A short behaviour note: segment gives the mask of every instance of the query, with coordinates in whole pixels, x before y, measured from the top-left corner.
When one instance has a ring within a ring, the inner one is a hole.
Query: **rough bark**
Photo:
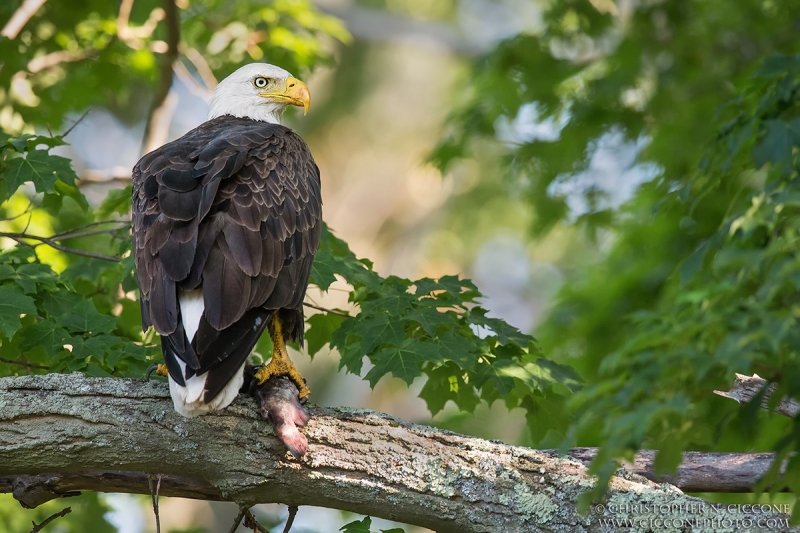
[[[791,398],[783,398],[774,407],[770,407],[769,403],[772,395],[776,389],[777,385],[773,384],[755,374],[752,376],[748,376],[736,373],[734,384],[730,391],[714,391],[715,394],[734,400],[740,403],[748,403],[758,397],[764,388],[766,388],[761,399],[761,407],[768,410],[773,410],[777,413],[792,418],[797,417],[800,412],[800,403]]]
[[[621,525],[608,519],[630,519],[635,527],[656,530],[668,519],[675,531],[724,527],[745,530],[769,519],[769,531],[789,531],[786,515],[727,506],[717,509],[668,485],[658,485],[636,475],[623,472],[611,481],[608,501],[581,516],[576,509],[576,499],[594,483],[581,462],[521,447],[514,447],[412,424],[381,414],[363,410],[314,407],[306,432],[310,448],[302,461],[293,460],[249,398],[241,397],[225,411],[187,420],[173,411],[166,383],[53,374],[0,379],[0,490],[10,490],[30,504],[53,496],[47,490],[115,490],[113,470],[140,477],[140,492],[147,493],[147,475],[163,474],[160,494],[232,500],[240,504],[275,502],[332,507],[424,526],[440,532],[618,531]],[[107,485],[94,485],[98,470],[107,474]],[[58,485],[58,475],[74,481],[71,487]],[[82,474],[86,485],[75,480]]]
[[[758,480],[766,474],[774,458],[774,453],[728,453],[684,452],[682,461],[675,474],[657,475],[654,472],[655,459],[657,452],[652,450],[643,450],[637,453],[632,463],[623,465],[626,471],[642,476],[654,482],[671,484],[685,492],[748,493],[753,492]],[[597,453],[597,448],[573,448],[567,452],[568,456],[579,461],[588,466]]]

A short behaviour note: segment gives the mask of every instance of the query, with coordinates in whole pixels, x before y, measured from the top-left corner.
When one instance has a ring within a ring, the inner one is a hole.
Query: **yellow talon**
[[[149,381],[151,374],[154,373],[163,377],[168,377],[169,373],[166,364],[157,364],[151,366],[148,370],[146,374],[146,380]]]
[[[263,385],[270,377],[277,376],[287,376],[295,383],[298,388],[298,398],[304,399],[310,396],[310,391],[304,379],[289,358],[282,332],[280,320],[276,314],[273,320],[272,327],[270,333],[273,343],[273,355],[271,361],[256,372],[255,376],[258,386]]]

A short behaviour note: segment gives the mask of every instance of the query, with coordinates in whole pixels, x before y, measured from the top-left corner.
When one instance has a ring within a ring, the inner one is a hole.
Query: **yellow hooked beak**
[[[289,77],[285,82],[284,87],[275,90],[258,93],[259,96],[276,100],[280,102],[285,102],[292,105],[304,108],[304,115],[307,114],[310,104],[310,93],[305,83],[293,77]]]

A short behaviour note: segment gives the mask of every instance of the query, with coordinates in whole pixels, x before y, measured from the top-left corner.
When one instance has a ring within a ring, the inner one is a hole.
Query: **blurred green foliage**
[[[0,495],[0,530],[10,533],[26,533],[32,530],[32,522],[38,525],[51,516],[62,511],[66,507],[71,508],[71,512],[63,517],[56,518],[54,522],[45,527],[42,531],[60,531],[64,533],[112,533],[116,530],[104,520],[104,514],[111,510],[97,493],[85,493],[81,497],[50,501],[30,510],[22,510],[19,503],[9,495]]]
[[[545,6],[542,34],[521,34],[502,43],[477,62],[462,106],[451,115],[449,129],[431,159],[445,169],[492,146],[506,169],[505,192],[521,199],[533,210],[532,240],[564,225],[582,229],[586,248],[600,235],[605,247],[595,247],[592,260],[565,264],[566,282],[537,335],[547,356],[575,368],[588,386],[570,399],[568,409],[542,413],[543,419],[571,420],[568,431],[543,432],[533,425],[534,440],[541,445],[603,446],[592,467],[602,481],[590,497],[600,497],[619,460],[644,447],[659,449],[657,470],[674,469],[684,449],[724,451],[775,450],[782,459],[800,450],[800,424],[712,396],[713,389],[729,389],[735,373],[754,372],[778,384],[779,392],[799,398],[797,311],[796,193],[798,164],[797,24],[800,19],[800,2],[735,1],[607,2],[557,0]],[[610,186],[592,178],[591,159],[606,144],[637,148],[634,170],[643,182],[628,201],[617,207],[608,192],[623,185],[624,175]],[[776,466],[764,486],[800,493],[800,461],[795,454],[781,476]],[[492,175],[498,157],[478,159]],[[519,124],[544,126],[531,133]]]
[[[60,128],[66,114],[101,105],[130,120],[144,115],[158,72],[158,56],[165,51],[163,13],[159,3],[142,1],[115,5],[88,2],[65,13],[63,5],[46,3],[13,38],[0,41],[0,87],[0,124],[5,132],[0,135],[0,237],[6,239],[0,254],[0,376],[30,373],[81,371],[94,376],[141,377],[152,362],[161,360],[154,332],[140,331],[140,312],[126,216],[130,209],[130,187],[111,192],[100,205],[89,205],[69,160],[50,151],[66,143],[63,136],[30,134],[45,127]],[[340,367],[361,375],[365,358],[373,364],[365,377],[373,387],[384,375],[393,375],[410,383],[423,374],[429,378],[421,394],[435,414],[451,399],[462,411],[471,412],[482,399],[490,403],[500,398],[510,407],[524,407],[531,415],[545,403],[562,403],[581,383],[575,371],[541,357],[535,339],[488,315],[476,302],[482,296],[471,281],[452,276],[414,280],[376,274],[370,261],[356,258],[345,243],[326,230],[312,272],[312,283],[325,291],[339,276],[351,286],[350,301],[358,310],[352,317],[338,310],[312,315],[306,335],[311,355],[328,343],[342,355]],[[317,11],[308,0],[278,0],[272,3],[204,1],[186,5],[180,12],[180,63],[202,78],[206,67],[219,79],[246,61],[268,59],[289,69],[301,72],[327,60],[324,39],[349,39],[338,21]],[[8,20],[20,3],[0,7],[0,20]],[[58,520],[75,525],[77,513]]]
[[[109,108],[122,118],[139,121],[145,113],[152,86],[158,75],[158,57],[165,47],[164,11],[161,0],[142,0],[119,2],[90,0],[79,2],[48,2],[41,6],[14,39],[0,38],[0,128],[15,133],[35,125],[60,128],[67,113],[97,105]],[[305,75],[313,66],[332,59],[324,44],[328,39],[349,40],[349,35],[338,20],[317,10],[310,0],[277,0],[269,3],[246,0],[197,0],[190,2],[176,2],[180,10],[181,61],[191,72],[210,68],[221,79],[246,62],[268,59],[299,75]],[[14,0],[0,4],[0,21],[7,22],[23,2]]]
[[[800,1],[630,2],[555,0],[546,4],[542,33],[511,37],[476,62],[462,100],[432,158],[444,169],[470,157],[485,165],[487,177],[470,198],[450,202],[455,226],[472,227],[487,197],[504,193],[523,204],[532,221],[532,241],[566,225],[584,231],[574,238],[589,249],[599,234],[611,245],[591,248],[592,261],[566,265],[567,281],[535,339],[485,314],[476,285],[458,276],[414,280],[376,274],[369,260],[357,258],[343,241],[326,230],[311,279],[323,291],[338,277],[350,284],[353,316],[338,310],[311,316],[306,337],[311,356],[328,344],[341,354],[340,367],[361,374],[365,358],[372,364],[365,377],[373,386],[384,375],[428,378],[420,394],[434,414],[450,401],[469,413],[483,400],[525,409],[533,441],[539,445],[601,445],[593,468],[603,482],[611,477],[618,461],[643,447],[659,449],[657,469],[674,469],[684,449],[720,451],[774,450],[783,458],[800,450],[800,424],[714,397],[710,391],[729,388],[735,372],[755,372],[778,384],[778,392],[800,398],[797,321],[800,314],[800,265],[796,241],[800,203],[800,60],[797,37]],[[59,128],[67,114],[99,104],[132,121],[143,117],[157,77],[160,41],[164,38],[158,1],[134,2],[129,32],[119,30],[117,5],[100,2],[46,3],[14,39],[0,39],[0,183],[0,232],[51,237],[51,242],[19,238],[0,253],[0,375],[78,370],[94,375],[137,376],[160,355],[152,332],[142,334],[127,227],[108,222],[129,211],[130,190],[114,191],[101,206],[90,206],[78,188],[69,161],[49,153],[64,137],[32,135],[34,126]],[[266,58],[299,74],[328,59],[326,39],[349,40],[338,21],[317,11],[308,0],[262,2],[205,0],[181,9],[182,64],[199,75],[204,67],[190,51],[196,49],[216,76],[221,78],[245,62]],[[584,179],[592,157],[608,140],[637,149],[635,169],[644,181],[627,202],[617,207],[603,184]],[[800,494],[800,454],[794,454],[783,474],[775,468],[764,486]],[[548,126],[542,134],[514,133],[515,124],[526,121]],[[17,520],[9,501],[0,498],[0,520]],[[346,525],[344,531],[370,531],[367,518]],[[21,2],[0,5],[0,20],[7,20]],[[62,521],[77,530],[80,513],[76,510]],[[579,212],[569,210],[576,196],[587,207]],[[75,505],[100,505],[89,494]],[[498,157],[507,177],[496,180]],[[432,18],[451,16],[452,5]],[[396,2],[364,2],[391,8]],[[603,483],[587,497],[600,497]]]

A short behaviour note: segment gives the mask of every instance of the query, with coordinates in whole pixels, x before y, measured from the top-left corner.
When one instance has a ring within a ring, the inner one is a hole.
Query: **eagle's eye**
[[[267,86],[269,81],[267,78],[263,77],[256,77],[253,82],[256,88],[263,88]]]

